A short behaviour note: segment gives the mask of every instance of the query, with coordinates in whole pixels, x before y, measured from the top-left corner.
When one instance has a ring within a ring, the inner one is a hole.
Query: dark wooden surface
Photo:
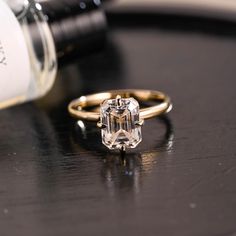
[[[150,20],[140,21],[138,27],[135,18],[118,25],[117,18],[111,18],[110,38],[106,50],[91,57],[82,59],[61,69],[55,87],[47,97],[36,103],[31,103],[0,111],[0,236],[28,235],[32,236],[97,235],[113,235],[210,236],[236,236],[236,230],[236,83],[236,31],[234,25],[212,21],[158,17]],[[174,104],[174,109],[169,116],[147,121],[143,129],[143,143],[135,150],[128,153],[125,160],[121,160],[119,154],[109,151],[102,146],[99,133],[93,124],[86,124],[84,129],[79,128],[67,113],[66,106],[70,99],[85,93],[118,88],[144,88],[164,91],[170,95]]]

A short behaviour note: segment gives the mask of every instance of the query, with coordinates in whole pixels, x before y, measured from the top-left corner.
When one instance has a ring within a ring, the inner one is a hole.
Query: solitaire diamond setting
[[[110,99],[106,100],[101,104],[100,115],[100,121],[98,125],[101,129],[102,141],[104,145],[111,149],[117,149],[124,150],[128,148],[134,148],[142,141],[141,126],[143,122],[140,118],[139,109],[139,104],[133,97],[127,98],[122,98],[118,95],[115,99]]]

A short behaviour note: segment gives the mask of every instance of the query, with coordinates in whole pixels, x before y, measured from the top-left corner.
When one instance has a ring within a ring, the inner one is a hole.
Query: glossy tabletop
[[[0,236],[27,235],[33,236],[96,235],[119,235],[204,236],[236,236],[236,72],[236,28],[233,24],[206,20],[160,16],[156,17],[137,18],[124,16],[123,21],[119,21],[119,17],[110,17],[110,26],[108,42],[104,50],[91,56],[71,62],[61,68],[54,89],[44,98],[37,102],[26,104],[0,111]],[[110,151],[101,144],[100,134],[94,123],[77,122],[67,114],[67,105],[70,100],[84,94],[119,88],[122,89],[131,88],[152,89],[166,92],[172,99],[175,108],[168,116],[148,120],[143,127],[143,141],[137,149],[128,151],[125,157],[121,157],[118,152]]]

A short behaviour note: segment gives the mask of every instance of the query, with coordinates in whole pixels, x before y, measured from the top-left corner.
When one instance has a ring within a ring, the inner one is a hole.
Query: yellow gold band
[[[123,98],[127,98],[132,97],[142,102],[154,101],[159,104],[153,106],[147,107],[140,109],[140,119],[146,119],[151,118],[158,115],[169,112],[171,110],[172,106],[170,99],[167,95],[161,92],[157,91],[148,90],[132,89],[126,90],[113,90],[105,92],[97,93],[80,97],[80,98],[73,100],[68,106],[68,110],[71,115],[76,118],[79,119],[94,121],[98,121],[100,118],[100,112],[87,111],[83,109],[86,108],[100,105],[104,100],[109,99],[116,98],[117,95],[119,95]]]

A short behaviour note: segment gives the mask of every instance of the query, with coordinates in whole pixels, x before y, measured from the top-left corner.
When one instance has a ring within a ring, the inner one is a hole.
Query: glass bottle
[[[91,45],[83,45],[83,39],[88,44],[95,45],[94,40],[87,40],[88,36],[91,39],[91,31],[96,31],[96,35],[100,32],[105,32],[105,17],[103,13],[96,14],[96,20],[92,14],[87,15],[83,13],[83,20],[72,20],[76,24],[66,28],[62,25],[69,20],[67,18],[63,23],[63,17],[71,18],[72,13],[76,15],[81,13],[90,7],[91,3],[98,5],[100,1],[96,0],[84,2],[80,0],[66,1],[63,5],[62,1],[55,0],[48,1],[38,0],[39,1],[29,0],[0,0],[0,94],[0,109],[13,105],[39,98],[45,95],[51,88],[56,77],[57,69],[57,59],[71,50],[73,53],[75,48],[74,46],[78,44],[83,48],[91,48]],[[77,6],[80,8],[78,12],[74,12]],[[68,34],[71,29],[71,38]],[[64,28],[66,32],[60,32]],[[72,8],[73,12],[67,10]],[[59,16],[59,23],[56,21]],[[67,9],[64,5],[67,4]],[[76,33],[76,26],[78,32]],[[53,22],[50,22],[51,18]]]

